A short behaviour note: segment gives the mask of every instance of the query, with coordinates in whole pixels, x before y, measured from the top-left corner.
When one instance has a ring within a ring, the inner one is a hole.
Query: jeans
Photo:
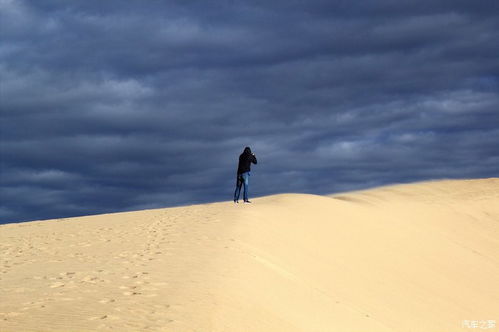
[[[246,173],[242,173],[238,179],[235,192],[234,195],[234,201],[238,201],[240,195],[241,187],[244,186],[243,196],[244,200],[244,201],[248,201],[248,196],[249,180],[250,172],[244,172]]]

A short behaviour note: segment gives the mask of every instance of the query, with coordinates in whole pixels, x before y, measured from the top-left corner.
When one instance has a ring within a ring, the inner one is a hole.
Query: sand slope
[[[251,205],[223,203],[4,225],[0,226],[0,331],[296,331],[470,331],[462,326],[464,320],[499,320],[499,179],[440,181],[386,187],[365,191],[326,196],[287,194],[259,198]]]

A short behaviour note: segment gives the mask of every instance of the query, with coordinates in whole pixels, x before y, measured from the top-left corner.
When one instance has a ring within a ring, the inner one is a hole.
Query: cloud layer
[[[499,60],[498,1],[367,1],[355,5],[342,1],[226,1],[215,4],[203,1],[70,1],[0,1],[0,30],[1,164],[0,221],[7,222],[72,216],[232,199],[238,155],[247,144],[252,147],[259,160],[251,179],[251,196],[283,192],[329,193],[391,183],[441,178],[491,177],[499,175]]]

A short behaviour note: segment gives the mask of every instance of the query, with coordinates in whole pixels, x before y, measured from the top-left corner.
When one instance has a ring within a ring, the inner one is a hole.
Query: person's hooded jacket
[[[257,160],[255,155],[252,153],[250,148],[246,147],[243,152],[239,157],[238,171],[237,172],[238,176],[242,174],[242,173],[249,172],[251,167],[251,163],[257,164]]]

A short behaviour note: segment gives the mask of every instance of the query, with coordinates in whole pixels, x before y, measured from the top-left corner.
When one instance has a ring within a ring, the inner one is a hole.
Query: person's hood
[[[242,153],[247,154],[251,154],[252,153],[250,147],[245,147],[244,152]]]

